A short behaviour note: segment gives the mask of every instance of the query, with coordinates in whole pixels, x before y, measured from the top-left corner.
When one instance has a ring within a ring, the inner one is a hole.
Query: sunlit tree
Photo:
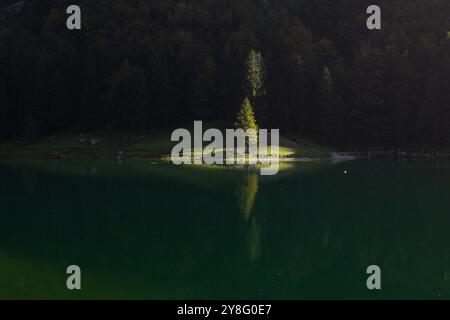
[[[236,117],[235,127],[243,129],[245,131],[249,129],[253,129],[257,131],[258,131],[258,126],[255,119],[253,107],[248,97],[245,97],[243,101],[240,109]]]
[[[248,57],[246,61],[246,82],[245,87],[247,94],[251,97],[257,97],[261,96],[265,94],[264,83],[264,78],[265,74],[264,67],[264,61],[261,53],[254,50],[251,50]]]

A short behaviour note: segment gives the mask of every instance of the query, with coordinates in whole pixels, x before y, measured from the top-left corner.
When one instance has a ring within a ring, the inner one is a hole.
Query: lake
[[[235,169],[178,167],[144,161],[118,163],[105,161],[86,162],[30,161],[0,163],[0,298],[67,299],[125,298],[150,299],[311,299],[450,298],[450,164],[348,162],[337,164],[318,162],[294,164],[273,177],[261,176],[256,172]],[[75,264],[82,269],[82,291],[69,291],[66,287],[66,267]],[[382,276],[382,290],[370,291],[366,288],[367,266],[380,265]]]

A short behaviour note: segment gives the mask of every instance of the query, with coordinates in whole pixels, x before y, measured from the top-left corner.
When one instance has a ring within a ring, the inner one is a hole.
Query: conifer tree
[[[249,129],[253,129],[257,131],[258,131],[258,126],[255,119],[253,107],[248,97],[245,97],[238,113],[237,112],[236,120],[235,124],[236,128],[240,128],[244,130],[245,131]]]
[[[235,125],[236,129],[241,129],[245,131],[250,130],[255,130],[249,137],[249,142],[254,143],[258,143],[258,131],[259,129],[255,119],[253,107],[248,97],[245,97],[238,113],[237,113]],[[246,141],[246,150],[249,146],[249,143]]]
[[[244,90],[251,103],[253,104],[256,116],[259,122],[265,123],[269,118],[267,101],[266,97],[265,80],[265,63],[263,57],[261,53],[254,50],[251,50],[246,60],[245,67],[246,65],[245,75],[245,79]]]
[[[246,83],[245,88],[249,96],[253,98],[261,96],[265,94],[264,83],[265,72],[264,69],[264,61],[261,53],[254,50],[251,50],[248,57],[246,61]]]

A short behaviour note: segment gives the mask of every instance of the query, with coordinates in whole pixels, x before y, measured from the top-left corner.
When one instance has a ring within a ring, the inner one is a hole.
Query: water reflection
[[[259,175],[256,173],[249,173],[239,178],[237,186],[236,194],[240,208],[240,210],[244,216],[245,220],[248,221],[253,209],[256,198],[258,191]]]
[[[261,227],[257,222],[256,218],[252,217],[250,222],[249,222],[247,239],[249,258],[252,262],[259,260],[261,257]]]
[[[261,226],[257,221],[257,217],[252,213],[253,211],[259,187],[259,175],[253,172],[249,172],[239,178],[237,186],[236,193],[241,212],[245,219],[247,230],[247,243],[249,259],[253,262],[259,260],[261,256]]]
[[[114,162],[110,164],[99,162],[68,163],[61,167],[57,161],[42,167],[13,164],[0,166],[0,220],[0,297],[53,298],[70,298],[71,293],[65,290],[65,267],[75,263],[83,267],[87,287],[82,293],[87,298],[113,298],[234,299],[361,298],[450,298],[450,235],[449,196],[450,167],[446,165],[415,166],[346,164],[305,172],[303,163],[288,175],[267,179],[254,172],[182,168],[125,161],[121,167]],[[382,268],[384,289],[376,295],[366,289],[366,267],[375,263]],[[90,174],[92,166],[97,168],[97,175]]]

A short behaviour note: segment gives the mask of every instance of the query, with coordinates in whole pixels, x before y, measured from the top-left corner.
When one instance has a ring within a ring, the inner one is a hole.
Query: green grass
[[[300,158],[325,158],[329,157],[331,153],[331,149],[321,146],[300,138],[292,136],[288,136],[288,138],[281,136],[280,139],[280,156],[283,157],[287,156],[291,157]]]
[[[123,131],[96,131],[91,133],[81,134],[74,132],[65,132],[50,136],[41,138],[33,143],[29,144],[19,141],[14,141],[0,144],[0,158],[27,159],[90,159],[94,158],[105,159],[115,159],[119,149],[132,158],[139,158],[158,159],[160,155],[171,149],[170,144],[170,139],[165,139],[163,134],[145,135],[139,135],[131,132]],[[95,146],[90,143],[94,138],[96,142]]]
[[[116,159],[119,149],[123,152],[124,158],[131,159],[162,160],[168,157],[173,147],[176,143],[170,141],[170,132],[160,132],[154,133],[138,134],[126,131],[106,131],[98,131],[82,134],[75,132],[69,131],[41,138],[33,143],[26,143],[22,141],[13,141],[0,143],[0,158],[5,159]],[[326,148],[295,137],[280,137],[280,158],[325,158],[329,156],[330,150]],[[93,139],[97,142],[95,145],[90,144]]]

